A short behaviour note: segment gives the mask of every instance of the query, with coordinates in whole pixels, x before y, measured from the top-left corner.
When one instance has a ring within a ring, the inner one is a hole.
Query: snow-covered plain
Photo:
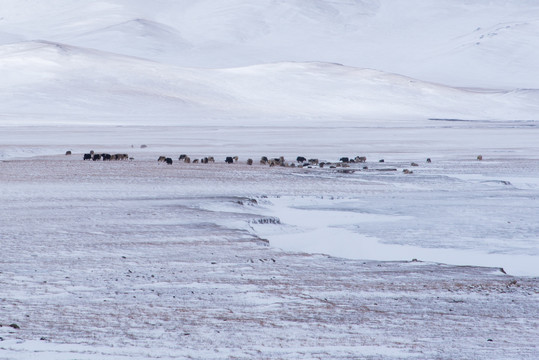
[[[18,359],[227,358],[447,358],[536,358],[538,329],[537,278],[506,275],[498,268],[444,265],[405,257],[404,261],[373,261],[281,250],[271,244],[272,234],[301,233],[282,246],[294,248],[292,242],[303,239],[298,223],[289,222],[289,205],[315,213],[301,218],[333,242],[351,241],[350,236],[342,237],[343,230],[358,232],[354,242],[364,241],[365,235],[381,237],[385,243],[412,243],[419,247],[474,249],[520,254],[535,248],[537,203],[527,196],[537,194],[537,186],[521,189],[495,181],[463,181],[436,173],[446,166],[453,166],[459,175],[474,173],[473,169],[483,165],[482,175],[491,171],[497,163],[467,161],[459,168],[459,161],[442,161],[431,170],[422,165],[412,176],[394,172],[373,172],[340,173],[333,169],[298,169],[239,164],[158,164],[153,154],[135,153],[136,160],[120,162],[85,162],[78,156],[37,157],[0,162],[3,190],[1,197],[2,228],[1,297],[0,358]],[[530,165],[537,170],[539,163],[532,158]],[[267,233],[270,242],[259,236]],[[313,235],[313,243],[322,239]]]
[[[539,5],[534,1],[412,0],[312,1],[62,0],[2,0],[0,14],[0,359],[297,358],[537,359],[539,330],[539,85],[538,74]],[[341,156],[367,156],[367,162],[346,168],[269,167],[257,164],[260,156],[295,158],[299,155],[336,163]],[[82,154],[90,151],[130,154],[132,161],[82,161]],[[183,152],[194,158],[216,156],[216,164],[186,164],[176,161]],[[173,157],[173,166],[156,163],[160,155]],[[238,155],[240,163],[227,165],[223,158]],[[254,158],[255,166],[245,166],[246,158]]]

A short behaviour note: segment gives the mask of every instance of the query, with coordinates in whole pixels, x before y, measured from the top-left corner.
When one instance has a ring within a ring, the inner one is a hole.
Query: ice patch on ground
[[[351,199],[327,199],[316,197],[308,198],[282,197],[271,199],[272,205],[268,207],[268,213],[279,219],[282,225],[251,224],[252,228],[258,236],[267,238],[271,245],[287,251],[314,253],[322,253],[345,258],[387,261],[408,261],[415,260],[456,265],[479,266],[502,268],[509,274],[523,276],[539,276],[539,255],[531,255],[494,252],[484,248],[468,249],[460,248],[458,244],[451,244],[450,240],[440,248],[424,247],[409,245],[393,238],[391,243],[383,243],[382,239],[362,234],[358,225],[362,223],[375,223],[382,228],[391,222],[405,223],[414,216],[397,216],[357,212],[346,208],[355,201]]]

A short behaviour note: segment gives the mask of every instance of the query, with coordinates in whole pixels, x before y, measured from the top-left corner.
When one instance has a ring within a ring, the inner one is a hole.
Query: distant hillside
[[[500,0],[480,1],[458,0],[331,0],[290,1],[260,0],[104,0],[84,1],[62,0],[2,0],[0,11],[0,45],[22,41],[44,40],[143,58],[176,66],[223,68],[247,66],[272,62],[309,61],[341,63],[348,66],[375,69],[454,86],[514,89],[523,88],[539,88],[539,12],[539,2],[534,0]]]
[[[17,43],[0,47],[0,71],[3,75],[0,97],[4,117],[30,117],[34,114],[50,115],[47,120],[74,122],[87,121],[93,122],[101,116],[116,116],[129,123],[147,122],[148,116],[152,117],[152,124],[166,122],[179,123],[193,119],[245,119],[252,124],[260,123],[264,118],[281,119],[293,118],[307,124],[314,119],[320,118],[332,120],[363,121],[367,120],[449,118],[491,120],[535,120],[539,110],[539,91],[531,90],[481,92],[457,89],[374,70],[349,67],[337,64],[314,62],[286,62],[227,69],[183,68],[100,51],[44,41]]]

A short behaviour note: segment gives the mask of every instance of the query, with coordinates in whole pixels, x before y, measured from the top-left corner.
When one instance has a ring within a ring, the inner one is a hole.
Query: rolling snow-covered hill
[[[429,2],[384,0],[340,1],[260,1],[232,0],[220,1],[122,0],[74,1],[4,0],[0,11],[0,66],[3,76],[0,92],[3,124],[35,114],[54,115],[55,122],[83,116],[90,122],[103,115],[129,116],[150,114],[164,119],[232,117],[245,118],[327,117],[345,119],[417,119],[438,118],[524,120],[537,120],[539,99],[537,73],[539,53],[539,4],[532,1],[491,1],[487,3],[440,0]]]
[[[4,45],[0,50],[0,69],[4,76],[0,95],[3,100],[4,121],[8,122],[38,114],[47,115],[44,121],[65,121],[62,116],[69,115],[69,122],[84,121],[97,121],[101,115],[118,116],[116,121],[132,123],[140,119],[145,122],[148,116],[157,117],[164,121],[181,122],[190,117],[207,118],[223,117],[248,118],[255,125],[259,118],[308,117],[337,118],[342,120],[456,118],[462,119],[533,120],[539,110],[539,91],[527,90],[484,92],[458,89],[420,81],[398,75],[328,63],[274,63],[227,69],[183,68],[105,52],[43,41]]]
[[[539,57],[539,2],[530,0],[512,1],[501,0],[485,1],[449,0],[424,1],[418,0],[403,1],[395,0],[280,1],[262,0],[254,2],[246,0],[161,0],[157,1],[123,0],[76,1],[68,0],[4,0],[0,9],[0,44],[40,39],[144,58],[177,66],[226,68],[272,62],[303,61],[337,62],[350,66],[375,69],[454,86],[509,88],[538,88],[537,61]]]

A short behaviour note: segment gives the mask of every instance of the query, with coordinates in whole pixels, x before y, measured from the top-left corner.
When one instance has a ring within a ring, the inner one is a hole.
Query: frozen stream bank
[[[517,221],[523,223],[529,221],[529,233],[521,234],[510,220],[500,226],[500,218],[515,219],[515,213],[502,207],[494,210],[495,215],[480,208],[476,209],[478,215],[470,215],[472,219],[456,216],[444,218],[447,204],[442,201],[425,205],[428,210],[404,204],[408,199],[394,197],[390,200],[393,204],[392,212],[400,215],[389,215],[380,210],[380,202],[363,199],[291,198],[272,198],[269,212],[280,220],[281,225],[269,226],[263,224],[253,225],[254,232],[270,241],[271,245],[290,251],[302,251],[310,253],[321,253],[339,257],[387,261],[403,261],[416,260],[458,265],[497,267],[511,275],[539,276],[539,241],[534,234],[535,229],[533,217],[539,213],[539,208],[534,204],[533,197],[529,199],[529,213],[521,215]],[[462,198],[462,210],[469,214],[473,212],[474,201]],[[507,199],[501,197],[492,202],[503,204]],[[473,230],[470,225],[470,221],[478,222]]]

